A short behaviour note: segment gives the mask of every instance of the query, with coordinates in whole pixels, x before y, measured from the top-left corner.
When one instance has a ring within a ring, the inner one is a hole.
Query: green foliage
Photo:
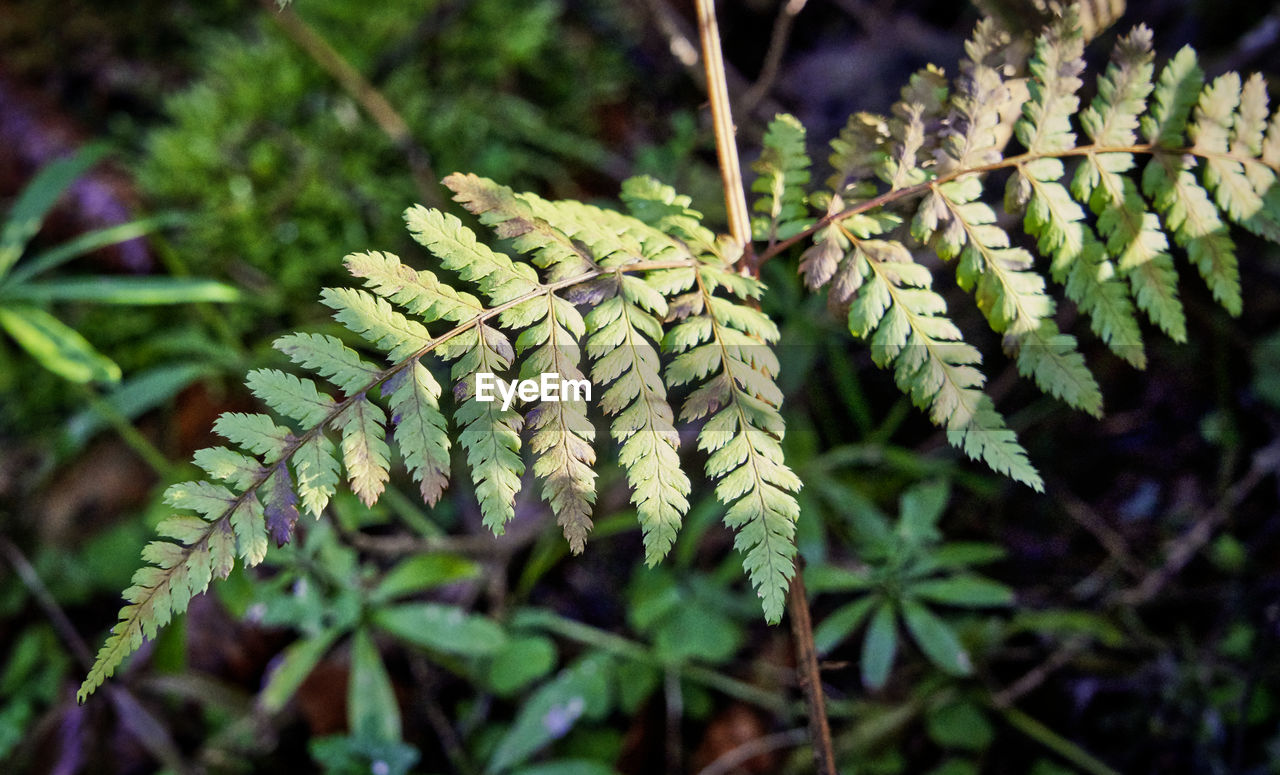
[[[145,196],[199,214],[170,243],[198,274],[224,273],[253,288],[256,308],[233,312],[228,321],[237,333],[269,334],[284,316],[291,322],[316,320],[314,297],[317,284],[342,281],[333,263],[316,259],[360,250],[398,234],[398,216],[406,204],[434,194],[435,180],[416,180],[425,170],[410,170],[416,152],[436,170],[469,169],[527,187],[568,189],[575,170],[598,170],[607,164],[608,152],[596,139],[600,104],[616,98],[626,69],[620,55],[575,32],[558,2],[539,0],[514,7],[499,0],[483,0],[447,13],[439,4],[419,2],[362,7],[342,0],[313,0],[289,8],[358,73],[369,79],[405,122],[413,150],[407,157],[405,140],[391,140],[347,92],[280,29],[271,10],[254,16],[251,30],[202,36],[200,78],[164,106],[170,123],[149,133],[138,179]],[[387,246],[396,251],[410,246],[408,239]],[[585,82],[573,76],[584,69],[594,74]],[[547,154],[556,154],[564,163],[548,164]]]
[[[445,178],[456,201],[521,259],[491,249],[454,215],[417,205],[405,212],[410,234],[436,257],[434,271],[412,269],[390,253],[351,253],[345,265],[365,288],[327,288],[320,298],[344,329],[367,343],[359,352],[333,336],[297,333],[277,339],[276,347],[311,375],[262,368],[249,374],[248,386],[275,414],[223,414],[215,429],[235,446],[196,454],[211,479],[172,486],[166,499],[178,512],[145,551],[121,616],[78,695],[83,699],[215,577],[262,561],[269,539],[288,543],[303,509],[316,516],[348,490],[368,507],[380,500],[401,461],[428,504],[437,502],[450,477],[450,425],[456,428],[484,525],[499,534],[513,518],[526,473],[536,480],[573,553],[581,552],[596,523],[598,423],[582,400],[484,401],[482,377],[551,374],[599,388],[652,566],[669,553],[689,507],[693,485],[681,462],[675,420],[699,424],[697,446],[768,622],[779,622],[793,573],[801,480],[785,461],[777,324],[757,305],[768,290],[752,270],[796,244],[804,285],[827,292],[852,334],[869,340],[872,357],[963,453],[1038,490],[1043,480],[986,392],[981,353],[949,315],[938,263],[955,261],[955,275],[1017,365],[1042,391],[1093,415],[1102,413],[1102,394],[1072,336],[1057,328],[1057,285],[1115,354],[1139,368],[1145,363],[1139,310],[1176,339],[1186,335],[1170,244],[1182,248],[1229,312],[1239,311],[1239,285],[1228,221],[1276,237],[1280,119],[1269,122],[1261,80],[1223,76],[1205,88],[1192,54],[1175,56],[1154,86],[1150,35],[1141,27],[1122,40],[1089,108],[1079,113],[1083,42],[1072,13],[1056,17],[1025,58],[1017,37],[987,20],[978,26],[954,82],[932,67],[915,74],[889,118],[858,113],[834,142],[827,190],[811,191],[804,128],[790,116],[772,123],[756,172],[758,250],[715,237],[687,198],[651,179],[632,179],[622,189],[630,214],[515,191],[474,174]],[[812,589],[855,594],[820,625],[816,640],[827,650],[863,627],[860,670],[866,686],[884,686],[907,637],[931,664],[952,677],[972,673],[971,653],[945,608],[980,609],[1010,605],[1011,590],[971,570],[1000,556],[990,544],[943,544],[937,527],[948,489],[935,483],[905,493],[896,525],[863,518],[859,568],[814,568]],[[333,645],[353,634],[353,681],[388,695],[374,631],[447,659],[485,658],[502,667],[494,691],[515,692],[550,673],[555,663],[538,635],[542,657],[526,671],[510,666],[512,641],[503,626],[440,602],[397,602],[393,584],[370,613],[354,591],[333,610],[308,612],[306,638],[294,646],[264,693],[277,708]],[[601,718],[614,704],[613,658],[590,653],[539,687],[493,750],[489,773],[518,767],[582,718]],[[730,657],[739,627],[712,607],[665,607],[660,593],[635,626],[653,638],[663,667]],[[394,744],[398,720],[361,704],[352,689],[351,709],[361,728],[341,744],[354,756],[370,744]],[[945,747],[988,728],[969,705],[952,703],[930,715],[934,737]],[[986,182],[996,170],[1010,171],[1002,210],[1020,218],[1027,239],[1012,233]],[[1136,156],[1150,156],[1138,185]],[[453,391],[439,385],[447,363]]]
[[[864,684],[876,690],[887,682],[898,650],[900,621],[925,656],[942,671],[954,675],[968,675],[972,670],[971,659],[952,626],[931,610],[934,605],[977,609],[1010,605],[1013,601],[1013,590],[972,571],[973,567],[1000,559],[1003,551],[995,545],[975,543],[944,543],[937,525],[950,495],[945,483],[935,482],[916,486],[902,494],[898,522],[893,526],[873,512],[865,512],[859,524],[858,549],[865,566],[849,569],[823,565],[806,574],[806,584],[814,593],[843,592],[855,597],[828,615],[813,633],[818,650],[829,651],[866,623],[861,653],[861,673]]]
[[[1166,65],[1154,87],[1150,30],[1140,26],[1120,39],[1090,107],[1078,112],[1084,47],[1075,8],[1052,12],[1023,74],[1015,72],[1023,40],[988,19],[979,24],[951,88],[935,68],[916,74],[890,119],[861,112],[832,144],[830,190],[809,193],[809,200],[825,214],[801,235],[812,239],[797,267],[811,290],[827,286],[832,305],[847,311],[850,332],[869,341],[876,364],[894,369],[896,383],[946,432],[950,442],[997,471],[1040,489],[1040,477],[984,391],[981,357],[950,319],[927,255],[956,261],[956,283],[969,292],[1023,375],[1066,404],[1099,416],[1103,397],[1073,338],[1058,329],[1046,274],[1089,320],[1094,333],[1123,359],[1140,368],[1146,361],[1137,309],[1176,341],[1187,337],[1171,243],[1182,247],[1218,301],[1232,314],[1240,313],[1240,283],[1228,221],[1271,239],[1280,238],[1280,191],[1273,185],[1280,165],[1280,120],[1268,118],[1265,82],[1228,73],[1206,87],[1192,51],[1185,49]],[[1004,210],[1023,215],[1023,228],[1049,266],[1044,273],[1036,257],[1004,229],[984,183],[986,174],[1008,169]],[[1009,108],[1020,108],[1011,125],[1020,149],[1006,149]],[[1019,105],[1014,98],[1024,82],[1029,96]],[[1136,155],[1149,156],[1139,177]],[[1076,116],[1090,143],[1077,136]]]
[[[144,235],[168,220],[159,218],[132,222],[85,233],[66,243],[46,249],[24,259],[24,253],[46,217],[67,189],[103,156],[102,148],[90,147],[74,155],[50,163],[29,182],[13,204],[0,229],[0,328],[40,365],[71,383],[118,383],[123,375],[120,366],[96,349],[88,340],[49,311],[50,304],[85,301],[116,305],[146,305],[238,301],[240,295],[234,288],[210,281],[168,277],[125,277],[103,276],[46,277],[51,270],[95,250]]]
[[[302,508],[317,515],[335,495],[341,470],[351,491],[368,506],[376,502],[387,485],[392,459],[402,459],[429,501],[437,497],[448,478],[447,420],[429,358],[452,363],[454,410],[483,518],[496,533],[511,519],[521,482],[520,427],[528,426],[535,474],[573,552],[581,552],[592,526],[594,430],[582,400],[544,400],[531,407],[481,400],[479,376],[516,372],[526,379],[548,372],[566,380],[586,380],[578,365],[588,327],[573,300],[593,304],[593,379],[611,384],[607,398],[652,561],[667,553],[688,503],[689,482],[680,468],[670,410],[655,386],[658,344],[676,353],[665,375],[667,385],[694,384],[680,412],[684,420],[707,419],[698,438],[722,502],[769,621],[781,619],[785,589],[793,570],[796,477],[782,461],[781,393],[772,380],[779,366],[769,347],[778,330],[763,314],[739,301],[759,296],[761,285],[735,273],[714,253],[696,255],[684,244],[636,219],[574,203],[548,202],[475,176],[452,175],[445,180],[460,201],[532,257],[528,264],[486,247],[456,217],[418,206],[405,211],[409,230],[460,283],[471,283],[492,306],[450,286],[431,272],[413,270],[389,254],[352,254],[346,264],[368,289],[329,288],[321,296],[339,322],[366,341],[386,366],[374,365],[335,338],[294,333],[277,340],[276,347],[340,392],[336,398],[318,380],[271,369],[252,371],[246,384],[278,416],[225,412],[214,429],[237,447],[200,450],[194,460],[213,479],[172,485],[165,501],[179,513],[159,526],[162,539],[148,544],[119,621],[82,688],[82,699],[216,577],[226,577],[238,558],[247,566],[262,561],[269,536],[280,546],[291,539]],[[474,631],[442,627],[449,614],[427,602],[381,611],[372,621],[386,631],[424,646],[488,653],[502,644],[478,619]],[[634,347],[601,346],[625,317]],[[683,318],[665,331],[657,316],[677,305]],[[636,440],[668,451],[647,457],[626,445]]]

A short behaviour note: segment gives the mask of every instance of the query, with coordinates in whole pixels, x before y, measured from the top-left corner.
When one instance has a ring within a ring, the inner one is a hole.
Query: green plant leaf
[[[370,619],[373,623],[386,631],[411,643],[430,650],[466,656],[483,656],[492,654],[502,647],[507,637],[498,624],[484,617],[468,613],[456,606],[434,603],[409,603],[376,610]]]
[[[848,637],[867,617],[877,600],[874,596],[868,595],[840,607],[824,618],[814,632],[815,649],[821,653],[826,653]]]
[[[551,672],[557,661],[557,651],[553,640],[539,635],[524,635],[509,638],[492,656],[483,674],[486,682],[500,696],[510,696]]]
[[[0,300],[36,303],[59,301],[88,301],[97,303],[142,306],[211,302],[225,303],[241,301],[242,297],[237,289],[223,283],[207,280],[157,276],[147,277],[113,277],[102,276],[52,279],[0,286]]]
[[[29,354],[47,369],[69,381],[81,384],[118,382],[122,375],[119,366],[98,351],[79,333],[43,310],[32,306],[14,304],[0,307],[0,326]]]
[[[599,719],[607,713],[612,704],[612,660],[604,654],[592,653],[562,671],[552,680],[535,691],[522,706],[513,724],[499,742],[485,769],[486,775],[496,775],[524,762],[537,751],[569,732],[580,718]]]
[[[954,675],[969,675],[972,671],[972,662],[967,652],[950,626],[920,603],[910,600],[904,600],[902,604],[902,612],[908,630],[917,644],[928,659],[944,671]]]
[[[861,658],[861,672],[863,684],[871,689],[879,689],[887,682],[897,651],[896,617],[892,605],[883,602],[873,615],[864,640]]]
[[[39,230],[40,226],[48,212],[72,183],[106,154],[104,146],[89,146],[71,156],[49,163],[28,183],[11,208],[0,231],[0,278],[4,277],[18,260],[28,242]]]
[[[926,729],[931,739],[942,747],[976,752],[985,750],[991,743],[994,737],[994,730],[990,722],[980,708],[972,703],[963,701],[943,705],[929,712],[925,718]]]
[[[401,736],[401,720],[399,708],[391,682],[377,648],[366,629],[359,628],[353,638],[351,648],[351,670],[348,683],[347,710],[349,727],[353,736],[380,741],[398,741]]]
[[[909,592],[912,596],[936,603],[964,607],[981,607],[1006,606],[1015,603],[1013,590],[1002,584],[977,575],[958,575],[940,579],[932,579],[916,582],[909,587]]]
[[[258,704],[268,713],[278,713],[289,701],[333,644],[345,631],[340,629],[329,629],[297,641],[285,649],[276,666],[269,676],[266,684],[258,696]]]
[[[428,553],[411,556],[392,567],[383,577],[371,595],[371,599],[378,601],[387,601],[421,592],[442,585],[477,577],[481,571],[481,566],[474,561],[459,555],[440,553]]]

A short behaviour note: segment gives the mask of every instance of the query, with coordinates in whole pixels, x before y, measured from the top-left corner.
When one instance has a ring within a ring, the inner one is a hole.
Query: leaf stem
[[[834,759],[834,750],[821,683],[821,678],[806,591],[800,566],[801,562],[797,560],[797,568],[792,578],[788,593],[788,605],[793,638],[796,648],[797,676],[807,704],[810,736],[812,743],[814,762],[818,775],[838,775]]]
[[[1044,158],[1055,158],[1119,153],[1182,156],[1186,155],[1249,164],[1261,164],[1280,173],[1280,169],[1276,169],[1256,158],[1243,157],[1235,154],[1207,151],[1193,147],[1167,148],[1151,143],[1123,146],[1108,146],[1088,145],[1051,153],[1039,152],[1028,152],[980,166],[958,169],[911,186],[888,191],[872,198],[852,205],[837,213],[824,216],[802,232],[770,246],[758,256],[758,265],[811,236],[833,222],[914,196],[922,194],[934,187],[970,174],[980,174],[1023,165]]]
[[[729,99],[724,63],[713,0],[697,0],[698,23],[719,164],[722,178],[730,236],[745,250],[750,250],[751,230]]]

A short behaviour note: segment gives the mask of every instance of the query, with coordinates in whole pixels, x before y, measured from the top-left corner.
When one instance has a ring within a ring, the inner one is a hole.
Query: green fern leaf
[[[1177,274],[1168,251],[1169,244],[1158,217],[1149,211],[1132,178],[1124,174],[1135,166],[1132,153],[1091,153],[1077,170],[1073,183],[1073,193],[1098,215],[1098,229],[1105,239],[1107,252],[1115,258],[1119,272],[1128,278],[1137,306],[1174,341],[1186,341],[1185,316],[1177,291]],[[1152,77],[1154,71],[1150,29],[1140,26],[1118,42],[1110,65],[1099,82],[1098,95],[1081,117],[1082,126],[1097,145],[1108,147],[1132,146],[1137,140],[1138,119],[1153,88]]]
[[[402,264],[397,256],[389,253],[369,252],[348,255],[343,263],[353,276],[364,279],[368,289],[406,309],[409,313],[421,316],[428,320],[445,320],[461,322],[483,312],[483,305],[471,294],[460,292],[441,282],[431,272],[415,270]]]
[[[616,293],[589,312],[585,321],[589,335],[587,350],[593,362],[591,376],[596,385],[610,385],[599,400],[603,410],[614,417],[610,433],[620,445],[619,461],[626,470],[643,535],[646,563],[652,566],[664,558],[674,544],[683,516],[689,509],[690,481],[679,465],[679,437],[663,383],[658,352],[653,344],[662,340],[662,329],[658,319],[669,311],[665,300],[641,279],[618,274]]]
[[[304,509],[313,516],[319,517],[335,493],[339,480],[339,463],[333,442],[322,433],[318,433],[299,446],[293,455],[294,470],[300,499]]]
[[[758,175],[750,189],[761,195],[752,208],[764,216],[753,219],[753,231],[756,239],[765,240],[771,243],[789,238],[804,230],[813,220],[807,217],[806,194],[805,189],[810,180],[810,160],[805,151],[805,129],[795,117],[785,114],[780,114],[771,121],[765,134],[762,155],[751,167]]]
[[[529,446],[536,455],[533,470],[544,482],[542,497],[551,505],[573,553],[580,553],[585,547],[586,538],[592,526],[590,516],[595,497],[593,464],[596,456],[592,447],[595,431],[586,415],[585,402],[580,394],[571,399],[542,401],[527,414],[526,421],[532,431]],[[517,343],[517,349],[527,353],[521,368],[521,379],[536,379],[543,374],[557,374],[562,385],[575,383],[586,384],[586,379],[578,368],[579,356],[578,340],[585,332],[585,324],[574,307],[548,292],[543,319],[523,333]]]
[[[391,423],[394,429],[394,438],[406,463],[419,487],[424,502],[431,506],[437,502],[448,482],[450,441],[444,416],[440,411],[438,403],[441,388],[428,370],[419,363],[413,363],[410,367],[396,374],[383,385],[382,394],[388,398],[392,412]]]
[[[1225,73],[1204,90],[1195,110],[1195,121],[1191,128],[1193,147],[1204,154],[1202,178],[1207,189],[1214,194],[1218,205],[1232,221],[1269,240],[1280,241],[1280,207],[1275,206],[1280,200],[1267,201],[1275,182],[1276,171],[1254,160],[1260,150],[1263,129],[1268,112],[1266,84],[1260,76],[1253,76],[1242,89],[1238,73]]]
[[[480,373],[503,374],[510,367],[514,353],[509,342],[500,332],[482,323],[460,337],[457,349],[446,354],[456,358],[452,373],[457,404],[454,417],[460,429],[458,440],[465,450],[485,526],[499,536],[504,532],[506,523],[514,516],[514,502],[525,466],[520,456],[520,431],[523,425],[523,416],[508,407],[505,411],[497,401],[482,402],[475,399],[475,374]]]
[[[702,254],[715,254],[716,237],[714,233],[701,224],[702,213],[691,208],[692,201],[690,197],[678,194],[674,188],[648,176],[636,176],[624,181],[620,195],[632,216],[647,225],[682,240],[696,252]]]
[[[255,395],[277,413],[294,420],[304,427],[312,427],[323,421],[332,410],[334,402],[330,396],[320,393],[313,381],[272,369],[260,369],[249,372],[245,383]]]
[[[371,506],[377,501],[389,479],[389,449],[385,441],[384,425],[386,417],[382,409],[363,396],[355,399],[343,412],[337,420],[342,436],[341,444],[342,458],[352,490],[366,506]]]
[[[678,355],[668,366],[666,377],[670,385],[699,384],[684,400],[680,419],[691,421],[707,417],[698,438],[699,449],[710,453],[706,465],[707,475],[717,481],[716,496],[729,507],[724,522],[738,531],[734,546],[744,554],[744,567],[762,601],[766,620],[779,622],[785,606],[786,589],[794,573],[794,531],[800,508],[792,494],[800,489],[800,481],[784,462],[780,443],[784,426],[779,410],[782,396],[772,381],[779,366],[768,345],[778,337],[777,329],[760,312],[714,295],[716,288],[738,289],[757,294],[759,289],[732,277],[728,270],[703,267],[696,274],[698,302],[692,316],[669,331],[662,345]]]
[[[335,337],[316,334],[296,333],[280,337],[273,343],[273,347],[286,355],[294,362],[321,375],[332,382],[347,396],[362,392],[382,376],[379,369],[363,360],[358,353],[347,347]]]
[[[1192,162],[1180,152],[1188,119],[1199,98],[1203,76],[1194,51],[1185,46],[1164,68],[1153,94],[1151,111],[1142,120],[1142,130],[1150,142],[1162,149],[1154,151],[1143,172],[1142,187],[1172,231],[1176,243],[1184,249],[1219,303],[1233,315],[1239,314],[1242,304],[1234,245],[1209,195],[1196,181],[1190,170]]]

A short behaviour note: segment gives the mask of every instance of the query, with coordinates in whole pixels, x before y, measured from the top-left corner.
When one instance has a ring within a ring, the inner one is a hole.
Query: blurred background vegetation
[[[465,486],[429,512],[394,487],[373,511],[346,497],[261,568],[217,585],[84,708],[73,702],[87,649],[99,644],[162,509],[157,495],[182,473],[220,411],[253,406],[240,384],[245,369],[277,363],[268,342],[287,330],[339,332],[316,301],[321,286],[343,282],[342,255],[374,248],[422,261],[400,224],[408,203],[445,204],[436,178],[459,169],[552,197],[611,203],[623,177],[648,172],[676,186],[717,224],[723,208],[700,76],[686,56],[695,37],[690,4],[676,0],[414,0],[378,4],[300,0],[281,13],[272,2],[0,0],[0,247],[15,263],[0,288],[0,763],[3,773],[513,773],[548,775],[807,772],[810,767],[788,633],[762,624],[709,488],[702,485],[671,560],[647,570],[621,474],[602,469],[597,526],[585,555],[570,559],[542,504],[530,497],[502,540],[488,536]],[[1107,417],[1099,423],[1037,396],[987,340],[992,391],[1050,483],[1041,497],[960,460],[780,260],[766,264],[767,310],[781,324],[788,460],[805,481],[799,532],[843,774],[1280,773],[1280,527],[1275,476],[1280,458],[1280,268],[1275,250],[1240,235],[1246,313],[1230,319],[1192,282],[1182,288],[1192,322],[1187,346],[1152,339],[1149,370],[1137,374],[1077,331],[1105,390]],[[774,72],[766,64],[779,3],[747,0],[720,9],[742,144],[748,162],[767,118],[782,108],[804,119],[816,143],[832,137],[851,110],[885,110],[910,72],[928,61],[952,69],[979,11],[939,0],[808,0]],[[1090,49],[1091,64],[1103,63],[1115,34],[1142,20],[1154,28],[1159,53],[1195,44],[1211,75],[1229,68],[1280,75],[1280,15],[1263,1],[1131,0],[1123,18]],[[909,600],[903,622],[885,602]]]

